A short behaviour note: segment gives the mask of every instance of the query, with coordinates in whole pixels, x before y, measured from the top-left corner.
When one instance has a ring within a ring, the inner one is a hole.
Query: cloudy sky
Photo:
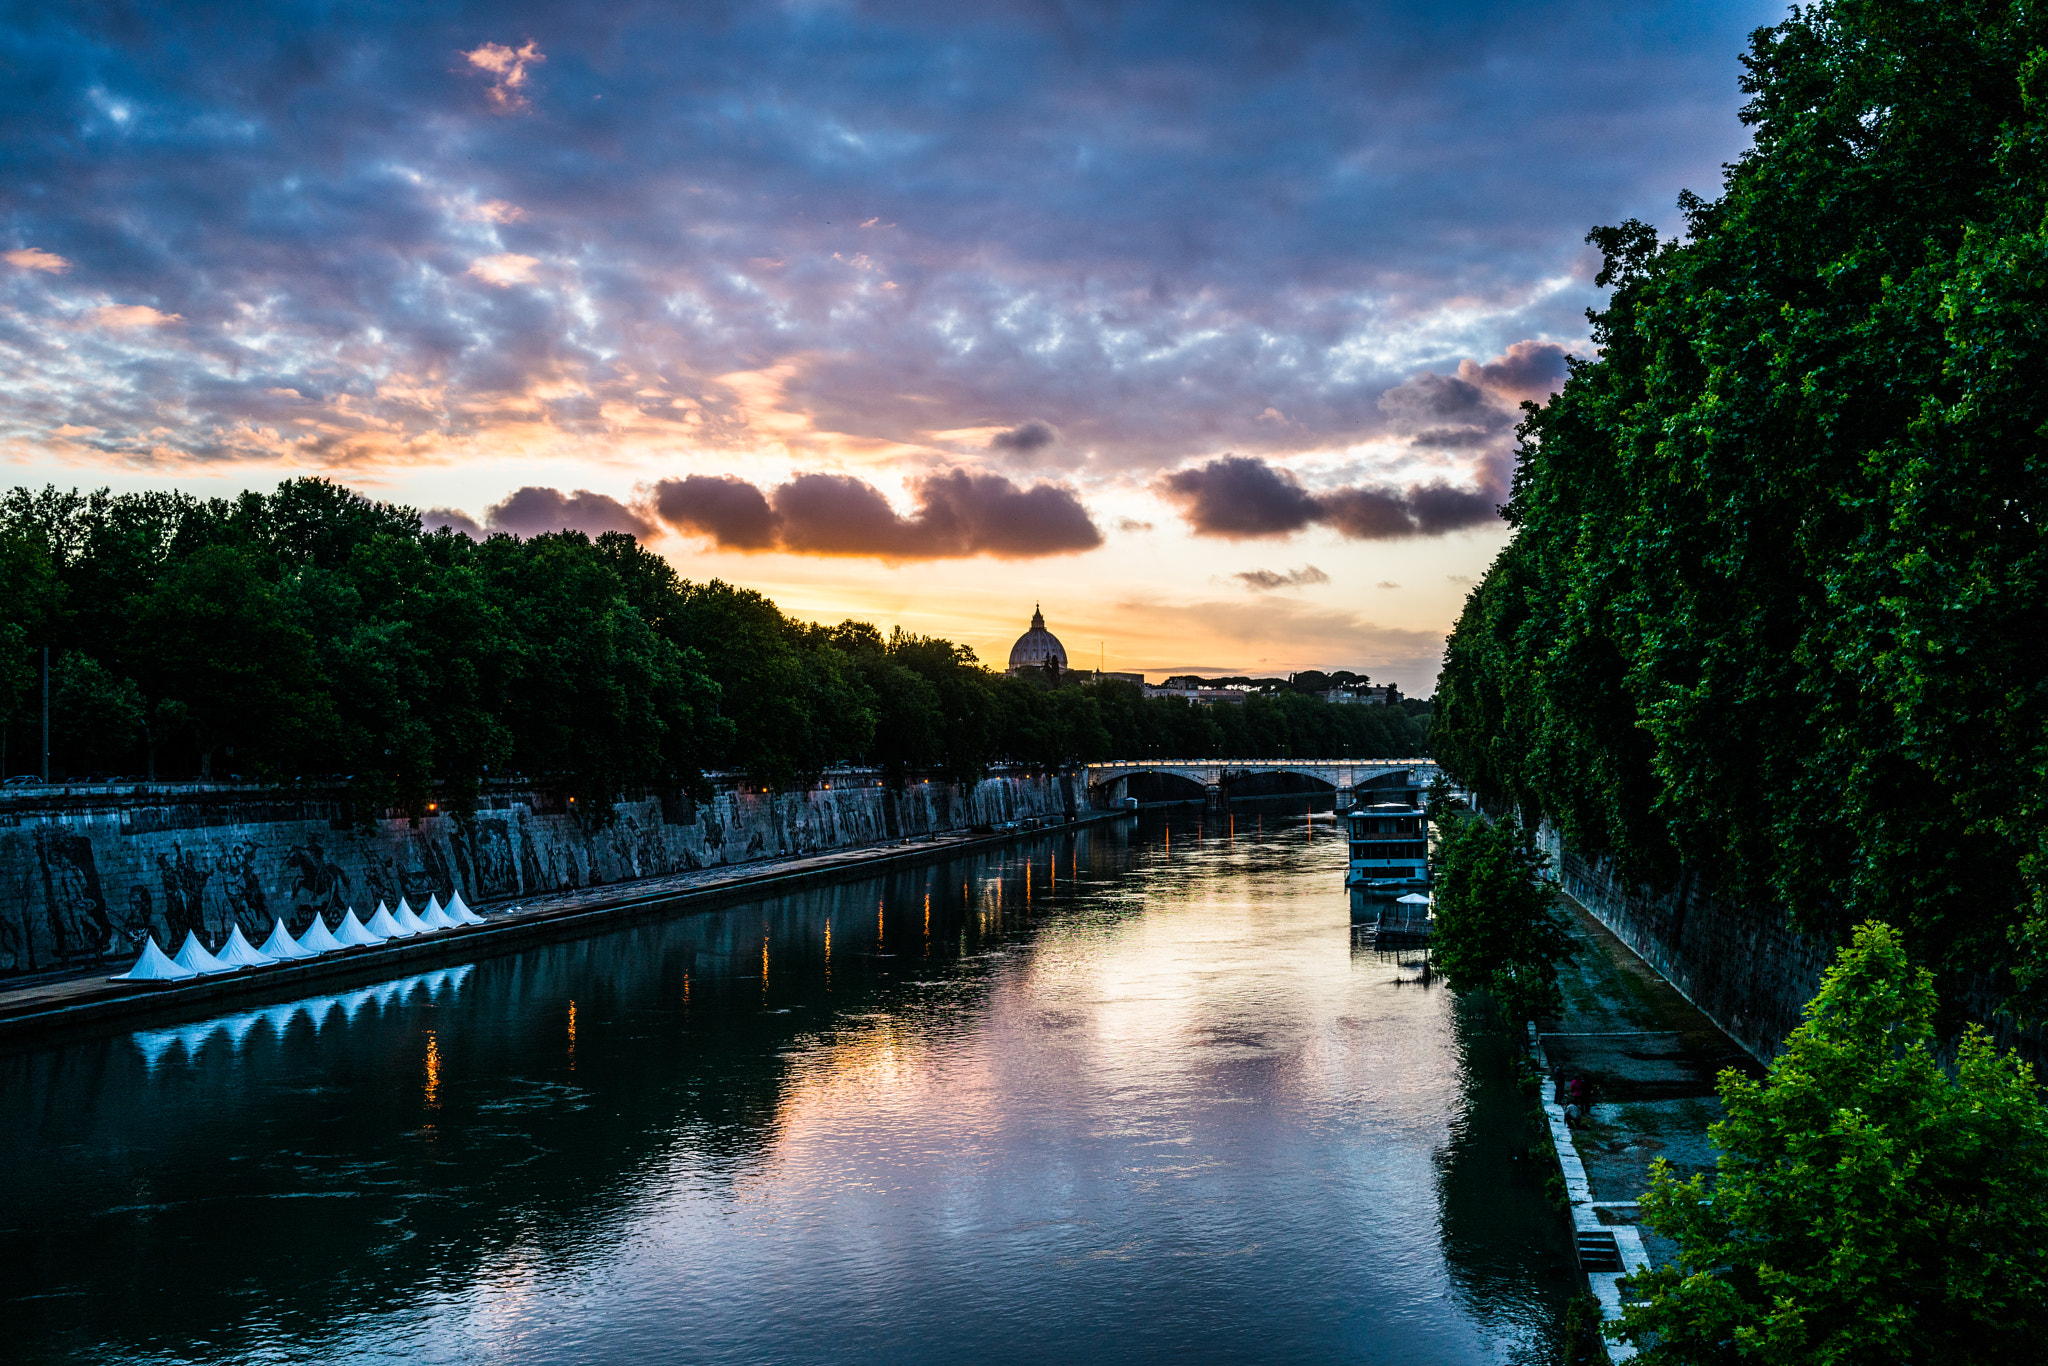
[[[1634,215],[1675,228],[1678,190],[1716,191],[1720,165],[1742,150],[1738,51],[1777,4],[1021,3],[100,5],[10,6],[0,28],[0,443],[5,482],[225,492],[316,471],[472,530],[631,529],[693,576],[756,585],[805,618],[859,617],[967,640],[998,665],[1037,601],[1078,662],[1152,672],[1354,668],[1426,694],[1463,595],[1497,550],[1516,405],[1545,396],[1586,341],[1593,268],[1585,230]]]

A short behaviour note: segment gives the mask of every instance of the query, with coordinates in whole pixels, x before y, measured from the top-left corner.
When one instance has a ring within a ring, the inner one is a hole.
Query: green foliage
[[[0,725],[22,712],[39,680],[39,663],[32,658],[32,650],[48,643],[50,623],[62,603],[62,589],[46,552],[37,539],[0,525]]]
[[[1530,831],[1511,818],[1496,820],[1441,811],[1436,818],[1437,836],[1433,850],[1434,920],[1430,961],[1455,991],[1486,990],[1512,1020],[1525,1020],[1555,1013],[1561,1004],[1556,963],[1572,951],[1572,939],[1551,887],[1540,880],[1547,863]]]
[[[2023,1009],[2048,1005],[2048,932],[2040,932],[2048,846],[2048,672],[2033,634],[2048,592],[2048,87],[2048,10],[2003,4],[1836,0],[1757,33],[1744,63],[1754,146],[1730,167],[1720,201],[1684,196],[1688,240],[1664,243],[1641,222],[1594,231],[1611,300],[1592,320],[1600,358],[1575,365],[1561,394],[1526,417],[1509,517],[1517,534],[1468,601],[1448,647],[1436,721],[1436,755],[1488,804],[1548,818],[1579,853],[1610,858],[1628,878],[1797,907],[1802,928],[1836,941],[1869,916],[1906,927],[1918,953],[1957,978],[2001,967],[2018,935]]]
[[[965,783],[1006,761],[1051,769],[1116,753],[1160,757],[1405,757],[1426,751],[1427,710],[1332,706],[1291,694],[1255,698],[1244,707],[1199,708],[1120,684],[1054,686],[1051,677],[1001,678],[957,643],[849,621],[830,628],[790,619],[762,594],[718,581],[692,584],[627,534],[494,536],[480,544],[446,531],[426,533],[413,510],[370,501],[325,480],[301,479],[231,500],[14,489],[0,500],[0,723],[28,711],[38,647],[53,645],[59,662],[53,729],[57,776],[110,771],[346,780],[362,813],[390,806],[420,812],[434,799],[467,813],[487,777],[512,775],[559,784],[600,822],[629,789],[706,790],[706,771],[729,770],[776,789],[813,784],[834,764],[873,764],[897,787],[918,773]]]
[[[58,657],[52,669],[53,746],[85,769],[104,771],[119,767],[131,756],[142,731],[144,705],[140,691],[132,680],[115,676],[92,657],[72,650]]]
[[[255,555],[231,545],[215,543],[176,565],[133,601],[126,653],[143,664],[141,684],[148,695],[182,702],[196,741],[201,777],[210,777],[216,753],[240,744],[249,767],[261,771],[295,760],[327,716],[324,696],[314,690],[312,637],[290,612],[288,602],[262,574]]]
[[[1597,1299],[1590,1295],[1578,1295],[1567,1303],[1563,1323],[1563,1341],[1560,1359],[1564,1366],[1606,1366],[1610,1359],[1601,1335],[1601,1308]]]
[[[1963,1039],[1952,1075],[1933,1052],[1936,991],[1930,972],[1910,964],[1900,931],[1872,921],[1858,927],[1763,1082],[1724,1072],[1720,1089],[1729,1117],[1708,1131],[1720,1154],[1717,1172],[1680,1182],[1660,1160],[1642,1205],[1646,1223],[1679,1244],[1679,1261],[1634,1278],[1644,1302],[1628,1308],[1622,1327],[1649,1366],[1665,1363],[2000,1363],[2048,1360],[2048,1122],[2027,1067],[2015,1056],[2000,1056],[1975,1028]]]

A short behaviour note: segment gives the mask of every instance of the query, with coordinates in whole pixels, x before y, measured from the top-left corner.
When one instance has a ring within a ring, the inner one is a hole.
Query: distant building
[[[1061,642],[1046,629],[1042,613],[1035,604],[1030,627],[1017,641],[1010,652],[1007,673],[1013,675],[1034,671],[1046,673],[1056,681],[1068,670],[1068,656]]]
[[[1392,684],[1329,689],[1317,694],[1324,701],[1333,704],[1364,705],[1390,705],[1398,703],[1400,699],[1397,686]]]
[[[1168,677],[1161,685],[1145,685],[1144,694],[1147,698],[1168,697],[1206,705],[1219,703],[1242,704],[1250,694],[1242,688],[1209,686],[1201,679],[1190,676]]]

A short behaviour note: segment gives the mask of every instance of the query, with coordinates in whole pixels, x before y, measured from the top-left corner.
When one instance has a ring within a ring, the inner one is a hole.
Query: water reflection
[[[1409,969],[1353,952],[1341,880],[1342,842],[1311,834],[1296,807],[1053,836],[1004,854],[663,921],[309,1000],[0,1061],[1,1155],[15,1179],[0,1194],[0,1255],[21,1271],[1,1289],[13,1341],[37,1360],[881,1361],[1111,1359],[1491,1361],[1544,1352],[1562,1291],[1557,1225],[1515,1170],[1520,1138],[1502,1039]]]

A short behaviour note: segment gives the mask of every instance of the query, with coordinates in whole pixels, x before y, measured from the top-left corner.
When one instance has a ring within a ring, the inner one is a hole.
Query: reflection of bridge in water
[[[1165,802],[1203,800],[1217,806],[1235,796],[1245,797],[1327,792],[1335,793],[1341,807],[1347,798],[1362,799],[1374,789],[1426,788],[1438,771],[1433,759],[1418,758],[1365,760],[1143,760],[1111,761],[1083,766],[1091,803],[1100,807],[1121,805],[1126,797]]]

